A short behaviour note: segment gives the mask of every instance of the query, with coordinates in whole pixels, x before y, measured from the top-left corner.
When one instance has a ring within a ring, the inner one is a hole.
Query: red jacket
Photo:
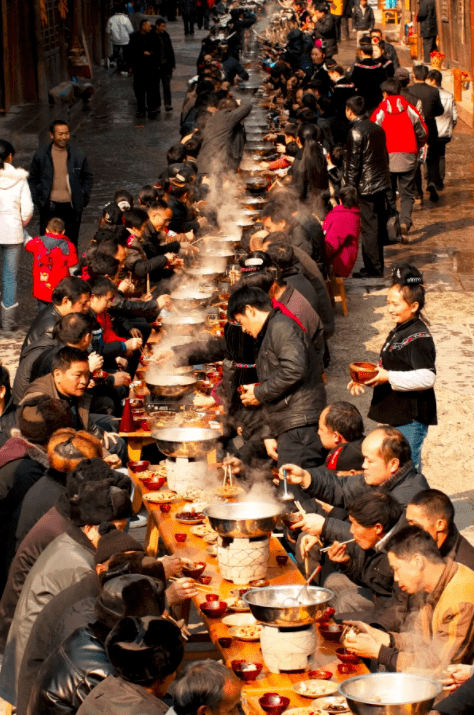
[[[97,320],[102,328],[102,338],[104,343],[119,342],[126,342],[126,339],[119,336],[114,332],[112,321],[107,311],[103,313],[95,315]]]
[[[359,208],[346,208],[341,205],[336,205],[328,214],[322,226],[325,236],[325,242],[326,254],[332,264],[336,276],[347,277],[351,274],[357,258],[360,230],[360,212]]]
[[[401,95],[393,95],[386,98],[374,111],[370,119],[384,129],[386,136],[387,150],[389,154],[398,153],[418,154],[419,149],[427,142],[428,130],[419,112]]]
[[[33,295],[36,299],[51,303],[53,291],[61,280],[70,275],[69,269],[79,264],[75,246],[62,234],[54,234],[46,231],[45,236],[33,238],[26,243],[25,250],[33,254]]]

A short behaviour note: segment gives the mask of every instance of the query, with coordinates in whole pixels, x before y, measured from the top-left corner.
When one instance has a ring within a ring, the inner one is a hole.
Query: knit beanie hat
[[[69,499],[71,521],[77,526],[94,525],[99,525],[104,522],[130,518],[133,514],[131,501],[127,492],[115,486],[113,479],[105,479],[98,482],[89,482],[80,484],[77,493]]]
[[[165,619],[151,616],[146,616],[141,618],[126,617],[121,619],[113,629],[107,638],[105,643],[108,656],[113,666],[122,678],[133,683],[146,686],[163,679],[177,670],[182,660],[184,651],[179,628],[173,623]]]
[[[115,554],[131,551],[137,551],[144,552],[143,546],[129,534],[121,530],[116,529],[101,537],[99,541],[95,554],[95,564],[102,564]]]
[[[99,621],[111,628],[124,616],[142,616],[149,615],[160,616],[165,608],[165,585],[147,576],[140,574],[122,574],[106,581],[102,586],[100,594],[94,605],[94,611]]]
[[[60,428],[73,426],[73,416],[68,404],[64,400],[53,399],[45,395],[39,395],[25,401],[20,407],[17,414],[17,424],[22,436],[27,440],[33,443],[43,445],[47,444],[53,433]]]

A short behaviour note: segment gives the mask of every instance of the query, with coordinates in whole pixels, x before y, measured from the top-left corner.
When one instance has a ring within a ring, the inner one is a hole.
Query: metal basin
[[[259,194],[264,192],[268,187],[269,183],[267,178],[263,176],[254,176],[246,179],[245,183],[247,190],[254,194]]]
[[[304,584],[292,585],[273,586],[252,590],[245,593],[242,598],[246,602],[257,621],[266,625],[283,626],[296,626],[311,623],[322,616],[333,594],[330,590],[320,587],[308,587],[305,593],[301,604],[295,604]],[[284,605],[288,603],[293,605]]]
[[[265,536],[272,532],[277,522],[281,509],[266,503],[256,502],[235,502],[210,506],[202,511],[208,516],[212,528],[221,536],[239,538],[249,538]]]
[[[208,266],[205,267],[201,266],[197,266],[191,267],[187,269],[187,273],[191,276],[199,280],[206,281],[215,281],[221,279],[225,274],[225,266]]]
[[[158,449],[167,456],[174,457],[185,457],[189,458],[204,457],[214,449],[221,434],[216,430],[189,427],[191,428],[165,428],[156,430],[152,433],[152,437],[156,439]]]
[[[171,375],[164,372],[159,372],[150,368],[145,375],[145,382],[151,394],[161,397],[181,398],[193,391],[196,385],[197,381],[196,377],[189,375]]]
[[[269,142],[265,142],[257,141],[256,142],[250,141],[246,141],[246,148],[250,151],[259,156],[263,156],[268,155],[274,152],[275,148],[273,143]]]
[[[353,677],[341,683],[338,688],[340,694],[346,697],[351,711],[357,715],[426,715],[432,708],[435,699],[442,691],[442,686],[436,681],[428,677],[405,673],[377,673]]]
[[[235,262],[235,251],[229,250],[225,247],[218,249],[214,246],[208,246],[202,249],[203,253],[202,256],[205,261],[216,261],[218,262],[224,260],[227,264],[231,264]]]
[[[256,211],[260,211],[266,205],[267,201],[265,197],[256,195],[258,196],[247,196],[242,199],[243,207],[250,210]]]
[[[185,328],[197,328],[203,326],[205,322],[205,315],[186,315],[168,314],[162,318],[162,322],[163,326],[169,326],[174,329]]]
[[[185,290],[184,288],[174,292],[170,295],[175,307],[179,310],[194,310],[201,307],[205,307],[209,304],[213,293],[195,290]]]
[[[234,250],[239,246],[240,242],[240,237],[228,236],[216,236],[211,238],[210,239],[208,244],[213,250],[217,247],[222,248],[225,250],[231,249]],[[235,253],[232,254],[235,255]]]

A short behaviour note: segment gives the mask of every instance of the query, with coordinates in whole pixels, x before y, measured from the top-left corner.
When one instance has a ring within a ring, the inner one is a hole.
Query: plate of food
[[[299,695],[303,697],[316,698],[326,697],[334,694],[337,691],[338,683],[315,679],[313,680],[309,680],[298,682],[293,686],[293,690]]]
[[[162,504],[171,503],[179,500],[181,498],[175,492],[169,491],[153,491],[143,495],[143,500],[153,503]]]
[[[214,532],[209,532],[211,533],[206,534],[203,538],[205,542],[212,545],[216,544],[218,539],[218,535]]]
[[[285,715],[315,715],[315,709],[312,707],[298,707],[296,708],[292,708],[285,711]]]
[[[254,642],[260,639],[261,626],[257,624],[254,625],[238,626],[231,627],[229,630],[229,635],[239,640],[250,642]]]
[[[248,605],[239,597],[232,596],[231,598],[225,599],[228,605],[229,609],[237,613],[248,612],[250,609]]]
[[[340,713],[345,713],[350,711],[345,697],[337,695],[338,696],[323,697],[312,702],[313,709],[315,707],[317,714],[321,713],[323,715],[337,715]]]
[[[202,523],[206,518],[205,514],[197,512],[189,511],[183,511],[175,514],[175,518],[178,522],[190,525],[196,525]]]
[[[214,493],[218,496],[226,498],[232,498],[244,493],[244,489],[242,487],[230,485],[226,485],[224,486],[219,486],[214,489]]]
[[[215,533],[207,523],[203,523],[198,525],[191,527],[190,532],[195,535],[202,538],[211,535],[215,535]]]
[[[223,623],[228,626],[237,627],[252,625],[256,625],[256,620],[253,615],[249,614],[236,614],[223,617]]]

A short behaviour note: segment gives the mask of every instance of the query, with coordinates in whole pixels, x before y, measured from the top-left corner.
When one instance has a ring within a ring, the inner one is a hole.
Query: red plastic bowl
[[[357,671],[357,666],[349,663],[341,663],[337,665],[337,669],[339,673],[344,675],[351,674]]]
[[[317,670],[313,670],[308,672],[308,675],[309,679],[330,680],[332,677],[332,672],[320,669],[319,669]]]
[[[206,567],[206,564],[203,562],[195,562],[191,567],[184,565],[182,566],[181,570],[184,576],[188,578],[197,579],[202,574]]]
[[[198,579],[199,582],[204,585],[209,585],[212,579],[212,576],[201,575]]]
[[[343,648],[336,649],[336,654],[338,658],[342,663],[346,663],[355,665],[361,662],[359,657],[356,655],[351,653]]]
[[[210,618],[221,618],[227,610],[227,603],[222,601],[215,601],[207,602],[208,601],[201,603],[199,607],[203,614]]]
[[[233,672],[242,680],[246,682],[250,681],[254,681],[262,671],[263,665],[260,663],[242,660],[232,660],[231,665]],[[254,665],[256,670],[243,670],[244,666]]]
[[[339,641],[342,633],[344,629],[344,626],[339,624],[328,624],[324,623],[319,626],[319,630],[321,634],[326,640],[331,641]]]
[[[148,489],[154,491],[158,490],[162,487],[166,480],[165,477],[153,477],[149,478],[144,478],[141,480],[144,486]]]
[[[352,381],[360,384],[364,384],[375,377],[376,377],[377,373],[377,365],[373,363],[367,362],[355,362],[350,364],[349,370]]]
[[[266,693],[259,699],[259,703],[262,709],[269,715],[281,715],[288,707],[290,700],[288,697],[278,695],[277,693]]]
[[[145,471],[149,469],[150,463],[149,461],[132,461],[128,462],[128,464],[129,469],[134,473],[139,473]]]

